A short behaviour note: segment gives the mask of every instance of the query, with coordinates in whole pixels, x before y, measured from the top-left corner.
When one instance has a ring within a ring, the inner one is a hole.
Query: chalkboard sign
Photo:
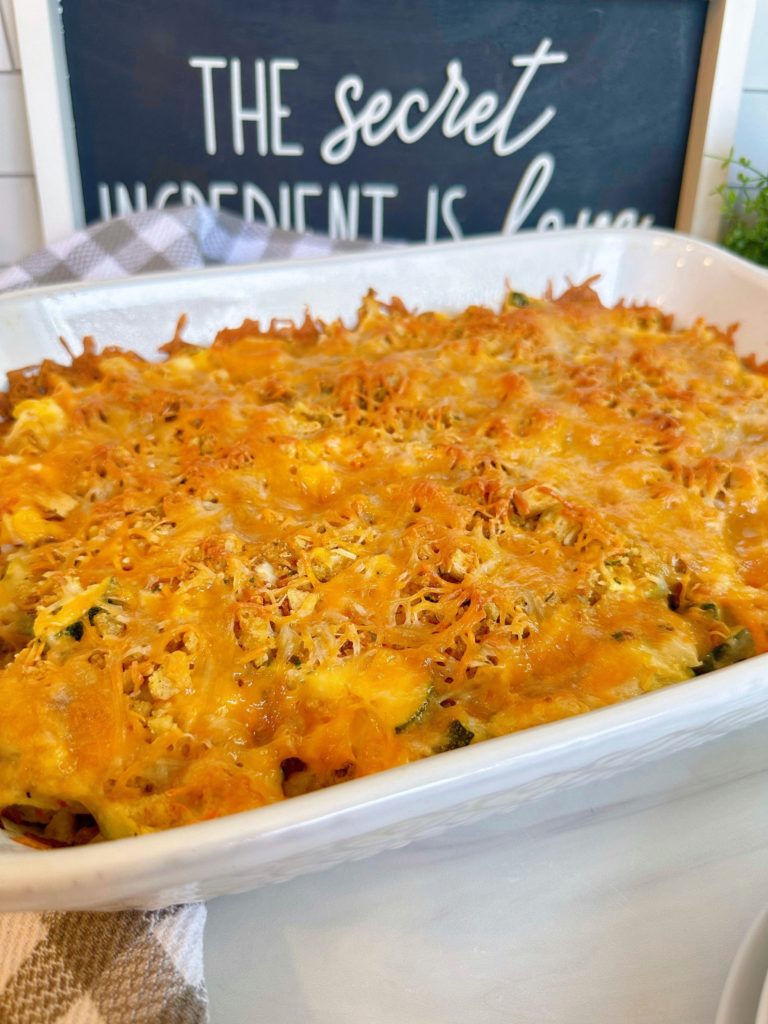
[[[61,38],[54,29],[53,47],[63,44],[74,133],[76,216],[88,220],[175,202],[204,202],[290,229],[325,231],[338,238],[431,240],[482,233],[608,224],[673,226],[679,222],[680,195],[699,81],[714,9],[706,0],[487,0],[274,0],[59,0]],[[22,40],[30,31],[32,0],[17,4]]]

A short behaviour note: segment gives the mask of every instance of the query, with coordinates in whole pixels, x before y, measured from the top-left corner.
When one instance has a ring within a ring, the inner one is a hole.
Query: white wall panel
[[[20,73],[0,74],[0,174],[31,175],[33,171],[22,85]]]
[[[11,55],[11,50],[8,35],[5,31],[2,14],[0,9],[0,73],[8,72],[14,69],[14,62]]]
[[[12,7],[12,0],[0,0],[0,21],[2,21],[5,30],[6,42],[10,55],[12,66],[16,69],[20,69],[20,62],[14,15]]]
[[[735,155],[748,157],[761,171],[768,173],[768,91],[754,92],[747,91],[743,93],[734,145]],[[768,60],[768,52],[765,59]]]
[[[34,179],[30,177],[0,177],[0,265],[16,262],[40,246],[41,238]]]
[[[745,73],[744,90],[768,90],[768,0],[757,0],[755,17],[752,34],[752,43]]]

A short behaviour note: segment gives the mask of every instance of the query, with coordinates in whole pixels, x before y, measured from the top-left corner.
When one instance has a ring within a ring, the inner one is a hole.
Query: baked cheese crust
[[[537,301],[512,292],[497,310],[473,306],[456,315],[415,311],[367,295],[356,324],[245,325],[221,332],[209,349],[172,341],[160,363],[112,348],[97,355],[90,344],[68,367],[50,363],[11,374],[0,426],[0,802],[10,820],[37,822],[53,843],[136,834],[245,810],[450,749],[621,701],[767,649],[768,380],[734,354],[730,336],[700,321],[682,330],[653,308],[605,308],[587,284]]]

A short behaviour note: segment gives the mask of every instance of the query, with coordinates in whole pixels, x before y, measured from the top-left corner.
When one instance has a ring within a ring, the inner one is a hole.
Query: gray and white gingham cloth
[[[346,251],[370,248],[372,243],[364,241],[346,242],[334,241],[323,235],[301,234],[268,227],[261,223],[249,223],[230,213],[201,206],[141,212],[92,225],[28,257],[16,266],[0,271],[0,291],[84,280],[102,280],[131,275],[225,264],[239,264],[269,260],[324,256]]]
[[[205,905],[198,903],[152,912],[12,914],[0,915],[0,1023],[5,1024],[204,1024],[208,1019],[208,1003],[203,974],[203,932],[206,914]]]
[[[0,1024],[204,1024],[209,1018],[203,971],[203,933],[206,914],[205,904],[195,903],[157,912],[0,914]],[[343,250],[368,248],[371,242],[339,243],[318,235],[300,235],[245,222],[230,214],[200,207],[138,213],[93,225],[23,260],[19,265],[0,272],[0,291],[88,279],[92,280],[229,263],[329,255]]]

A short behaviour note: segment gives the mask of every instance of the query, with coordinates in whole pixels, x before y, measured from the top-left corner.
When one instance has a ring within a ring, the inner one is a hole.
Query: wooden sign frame
[[[43,235],[46,244],[54,244],[85,225],[83,200],[63,38],[57,0],[14,0],[25,92]],[[675,228],[704,239],[717,240],[720,224],[720,201],[714,190],[726,179],[727,170],[722,167],[722,158],[729,153],[734,139],[756,0],[710,0],[703,40]]]

